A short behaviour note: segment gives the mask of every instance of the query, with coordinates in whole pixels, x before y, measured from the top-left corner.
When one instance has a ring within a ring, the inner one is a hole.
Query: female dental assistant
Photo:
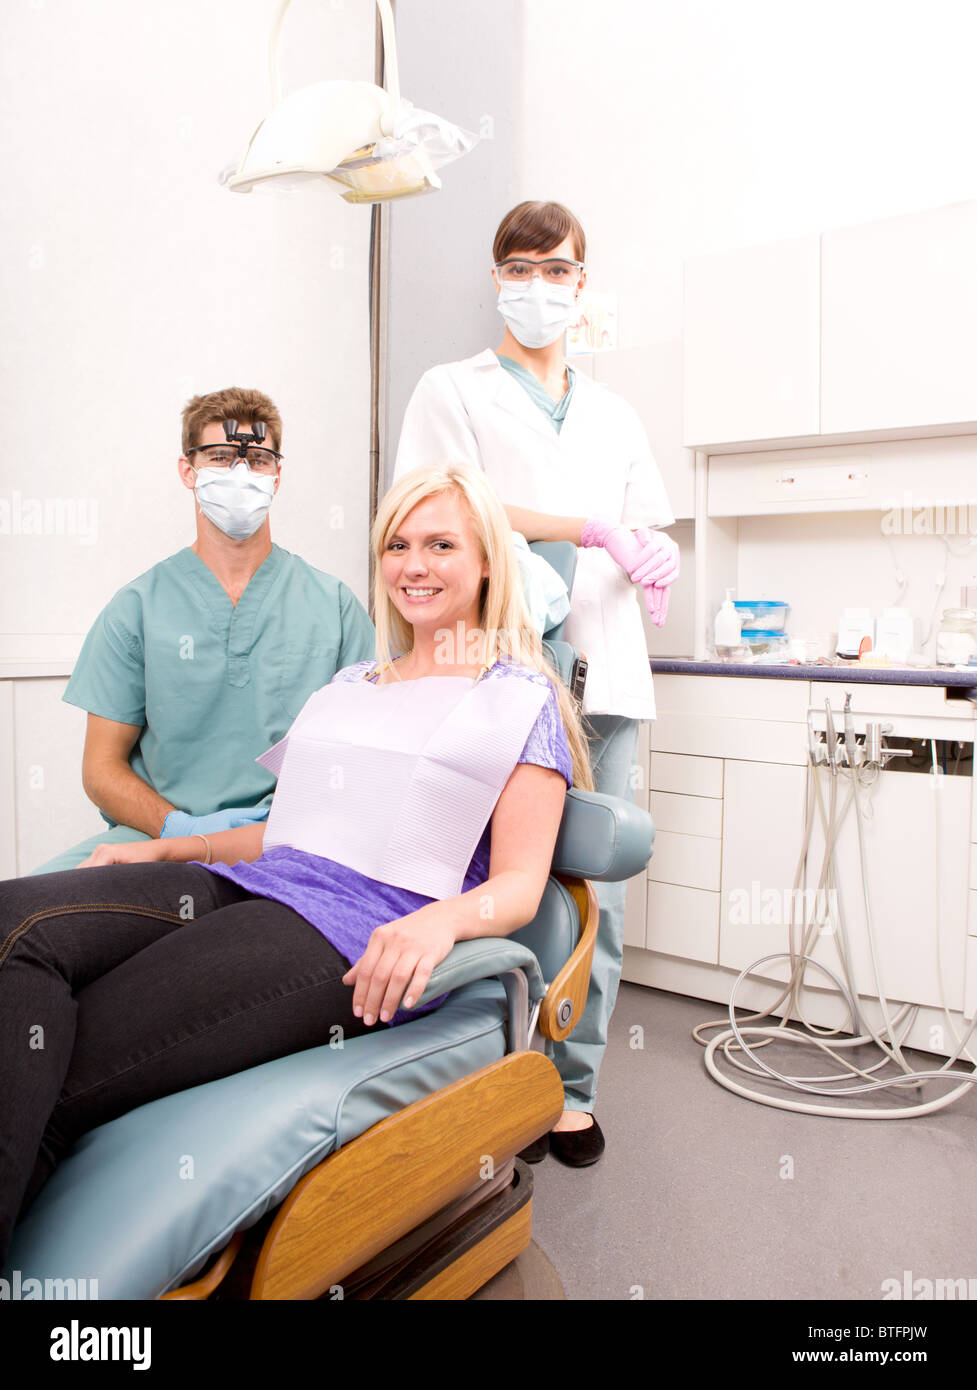
[[[493,278],[506,327],[500,346],[463,361],[437,366],[424,373],[406,409],[394,477],[439,460],[465,461],[483,467],[502,501],[512,528],[530,540],[569,540],[580,548],[565,637],[589,659],[583,710],[592,729],[591,752],[596,790],[624,797],[632,793],[639,721],[656,715],[639,599],[643,600],[654,624],[665,622],[669,585],[678,574],[678,547],[658,530],[675,521],[638,415],[625,401],[571,368],[564,359],[564,336],[585,281],[585,235],[576,217],[560,204],[525,201],[504,217],[493,242]],[[553,1056],[564,1083],[567,1110],[553,1131],[524,1155],[534,1162],[550,1151],[570,1166],[584,1166],[600,1159],[605,1140],[593,1114],[598,1072],[620,980],[626,884],[599,884],[600,926],[585,1014],[568,1042],[554,1045]]]

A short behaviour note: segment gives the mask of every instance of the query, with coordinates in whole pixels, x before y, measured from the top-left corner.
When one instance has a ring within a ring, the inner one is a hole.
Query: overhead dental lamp
[[[273,108],[255,131],[235,172],[223,176],[231,191],[247,193],[260,186],[286,186],[326,178],[345,188],[344,200],[356,203],[377,203],[440,189],[436,167],[469,151],[476,138],[430,113],[418,111],[400,96],[393,14],[389,0],[377,0],[382,30],[385,88],[363,81],[330,80],[318,82],[282,97],[278,57],[280,30],[291,0],[280,0],[269,39],[269,69]]]

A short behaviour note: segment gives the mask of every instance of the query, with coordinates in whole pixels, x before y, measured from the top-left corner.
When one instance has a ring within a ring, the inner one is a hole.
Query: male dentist
[[[83,787],[110,827],[34,870],[44,874],[78,866],[99,844],[211,832],[265,819],[276,780],[254,759],[283,737],[309,695],[329,682],[337,670],[374,655],[374,629],[364,609],[346,585],[271,542],[268,512],[281,480],[282,420],[271,399],[257,391],[232,388],[193,398],[184,409],[179,478],[195,497],[196,541],[124,586],[107,604],[90,630],[63,698],[89,712],[82,767]]]

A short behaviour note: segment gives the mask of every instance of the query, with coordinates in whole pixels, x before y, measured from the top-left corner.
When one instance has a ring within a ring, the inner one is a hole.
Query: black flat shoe
[[[605,1138],[594,1116],[592,1126],[581,1130],[551,1131],[548,1137],[550,1152],[561,1162],[572,1167],[584,1167],[596,1163],[605,1151]]]
[[[550,1151],[550,1134],[547,1132],[534,1141],[523,1150],[518,1153],[517,1157],[527,1164],[534,1164],[541,1162]]]

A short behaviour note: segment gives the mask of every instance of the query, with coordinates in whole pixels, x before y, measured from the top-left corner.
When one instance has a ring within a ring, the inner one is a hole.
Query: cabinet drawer
[[[721,798],[723,793],[723,766],[722,759],[654,752],[650,761],[650,785],[652,792],[658,791],[685,794],[702,797]]]
[[[718,957],[719,912],[720,894],[693,888],[650,882],[648,886],[648,908],[645,948],[670,955],[716,964]]]
[[[669,832],[720,839],[722,834],[722,801],[711,797],[692,796],[662,791],[653,791],[650,800],[650,811],[656,827],[656,832]]]
[[[652,763],[665,752],[676,753],[694,750],[693,755],[705,759],[731,759],[775,764],[806,765],[809,759],[806,724],[802,721],[788,722],[757,718],[704,718],[697,714],[689,715],[662,711],[654,723],[652,737],[653,742]],[[799,683],[806,692],[807,683]],[[770,679],[769,685],[781,684]],[[784,680],[783,685],[795,683]]]
[[[721,885],[721,840],[658,830],[655,840],[655,851],[648,870],[648,877],[657,882],[704,889],[719,892]]]
[[[882,498],[891,496],[891,484],[878,465],[851,451],[847,455],[802,462],[796,461],[797,451],[792,451],[786,460],[780,453],[772,459],[750,455],[751,463],[744,462],[742,456],[713,458],[709,463],[707,514],[711,517],[794,514],[809,512],[875,510]]]
[[[656,674],[655,680],[658,720],[670,716],[696,716],[712,721],[720,719],[766,721],[794,721],[805,725],[809,695],[808,682],[799,680],[668,672]],[[655,748],[657,721],[651,724],[651,747]]]

